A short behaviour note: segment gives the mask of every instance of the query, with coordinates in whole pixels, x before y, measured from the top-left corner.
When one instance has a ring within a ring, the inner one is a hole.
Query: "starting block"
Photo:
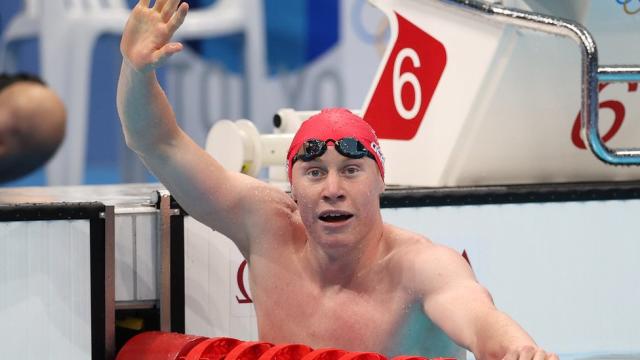
[[[600,160],[615,164],[636,164],[639,152],[628,148],[638,143],[640,108],[638,85],[640,78],[640,66],[599,66],[596,50],[587,47],[577,34],[596,42],[586,29],[590,27],[605,34],[596,34],[608,51],[613,51],[609,42],[617,38],[610,34],[631,32],[634,24],[615,3],[585,2],[575,5],[585,26],[572,21],[479,1],[441,1],[371,0],[387,16],[391,31],[390,42],[360,112],[376,131],[386,158],[386,181],[388,185],[442,187],[571,182],[627,181],[640,179],[640,167],[611,167]],[[236,126],[244,135],[228,132],[210,143],[226,144],[232,139],[241,139],[245,145],[238,151],[247,153],[244,159],[224,160],[238,155],[229,151],[229,145],[210,151],[220,161],[249,174],[257,174],[260,167],[270,166],[269,180],[286,181],[282,164],[292,134],[311,113],[284,109],[274,117],[275,134],[260,135],[241,122]],[[617,27],[604,29],[599,22],[603,19]],[[628,48],[625,53],[640,57],[640,51]],[[570,41],[554,35],[559,35],[578,41],[578,48]]]

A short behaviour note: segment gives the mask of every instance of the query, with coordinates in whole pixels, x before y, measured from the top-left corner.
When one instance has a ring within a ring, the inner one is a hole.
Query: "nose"
[[[338,173],[334,171],[330,171],[324,181],[323,188],[322,197],[324,201],[331,202],[339,201],[344,199],[345,195],[343,187],[342,180]]]

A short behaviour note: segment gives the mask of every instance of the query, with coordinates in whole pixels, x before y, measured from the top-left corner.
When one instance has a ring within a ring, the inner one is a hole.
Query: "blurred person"
[[[58,95],[51,89],[37,76],[23,73],[17,74],[0,74],[0,183],[16,180],[26,175],[42,166],[54,155],[64,138],[66,122],[66,112],[65,107]]]

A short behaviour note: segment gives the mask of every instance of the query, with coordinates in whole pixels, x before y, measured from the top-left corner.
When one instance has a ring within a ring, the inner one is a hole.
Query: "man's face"
[[[362,239],[372,230],[372,225],[380,218],[379,196],[385,188],[375,161],[369,158],[353,159],[340,155],[333,146],[328,146],[327,150],[322,156],[308,162],[298,161],[294,163],[292,171],[292,194],[298,205],[302,220],[312,240],[327,248],[337,248],[351,245]]]

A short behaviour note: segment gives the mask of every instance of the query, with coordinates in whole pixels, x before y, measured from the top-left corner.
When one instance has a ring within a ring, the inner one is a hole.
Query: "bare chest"
[[[394,335],[405,322],[409,299],[405,294],[389,285],[385,279],[380,279],[377,285],[362,291],[356,291],[348,289],[319,290],[316,284],[312,284],[293,267],[280,266],[272,268],[268,266],[257,266],[252,271],[252,292],[258,319],[260,338],[275,343],[292,342],[305,343],[315,348],[324,347],[337,347],[349,350],[374,351],[382,352],[390,346]]]

